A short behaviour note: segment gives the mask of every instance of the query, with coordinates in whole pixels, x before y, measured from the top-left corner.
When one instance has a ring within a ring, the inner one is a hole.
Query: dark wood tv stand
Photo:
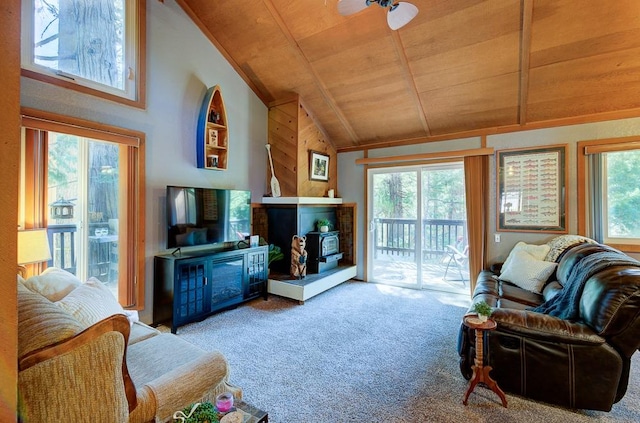
[[[154,326],[164,322],[170,324],[172,334],[176,332],[178,327],[187,323],[201,320],[217,312],[235,307],[243,302],[263,296],[266,301],[268,295],[267,288],[268,246],[247,248],[235,248],[223,250],[201,250],[159,255],[154,257],[154,293],[153,318]]]

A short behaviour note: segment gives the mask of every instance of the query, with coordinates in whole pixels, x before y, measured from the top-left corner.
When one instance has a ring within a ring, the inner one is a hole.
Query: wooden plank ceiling
[[[268,105],[290,98],[297,93],[339,152],[373,146],[424,142],[572,123],[640,116],[640,3],[636,0],[534,0],[407,0],[420,8],[417,17],[403,28],[393,32],[386,24],[386,10],[374,4],[359,13],[346,17],[337,14],[337,0],[249,0],[235,1],[177,0],[263,101]]]

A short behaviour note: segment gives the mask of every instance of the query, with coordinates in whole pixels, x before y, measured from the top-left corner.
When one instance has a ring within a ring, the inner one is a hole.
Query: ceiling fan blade
[[[392,30],[396,30],[407,24],[409,22],[418,14],[418,8],[414,5],[410,3],[406,2],[400,2],[390,9],[387,15],[387,21],[389,26]]]
[[[337,7],[339,14],[345,16],[353,14],[365,9],[365,8],[369,6],[369,2],[365,0],[340,0],[337,5]]]

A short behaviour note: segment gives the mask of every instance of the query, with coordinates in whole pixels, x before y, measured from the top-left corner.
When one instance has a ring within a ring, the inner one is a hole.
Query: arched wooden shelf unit
[[[228,131],[226,110],[221,92],[220,87],[217,85],[208,89],[203,101],[198,121],[197,134],[197,167],[212,170],[226,170],[228,163]]]

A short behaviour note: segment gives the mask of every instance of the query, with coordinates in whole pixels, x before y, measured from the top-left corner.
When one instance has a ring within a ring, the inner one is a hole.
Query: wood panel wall
[[[20,19],[21,1],[15,0],[0,2],[0,37],[3,41],[0,45],[0,80],[2,80],[3,94],[0,98],[0,128],[2,135],[0,142],[2,153],[0,160],[0,175],[3,185],[0,195],[2,206],[0,210],[0,233],[3,241],[0,259],[0,294],[2,298],[2,306],[0,310],[0,331],[2,338],[0,345],[0,409],[0,422],[15,422],[17,405],[17,287],[16,283],[17,263],[17,237],[20,146]]]
[[[272,105],[269,110],[268,121],[268,135],[272,153],[275,173],[281,188],[281,196],[286,197],[326,197],[329,189],[334,189],[337,197],[337,155],[336,150],[314,119],[306,109],[299,97]],[[315,151],[329,156],[329,181],[313,181],[309,179],[310,165],[310,151]],[[270,185],[271,173],[267,163],[266,192],[271,193]]]
[[[298,181],[298,196],[319,197],[327,196],[327,190],[332,189],[337,190],[337,157],[336,150],[328,140],[315,122],[313,118],[301,103],[298,103],[298,171],[297,175]],[[329,181],[316,181],[310,179],[310,151],[315,151],[329,156]]]
[[[271,150],[273,161],[273,167],[281,188],[281,195],[285,197],[297,196],[297,159],[298,149],[297,142],[298,138],[297,131],[297,102],[288,102],[270,108],[268,115],[268,138],[271,145]],[[267,163],[266,193],[271,194],[270,184],[271,176],[271,172]]]

